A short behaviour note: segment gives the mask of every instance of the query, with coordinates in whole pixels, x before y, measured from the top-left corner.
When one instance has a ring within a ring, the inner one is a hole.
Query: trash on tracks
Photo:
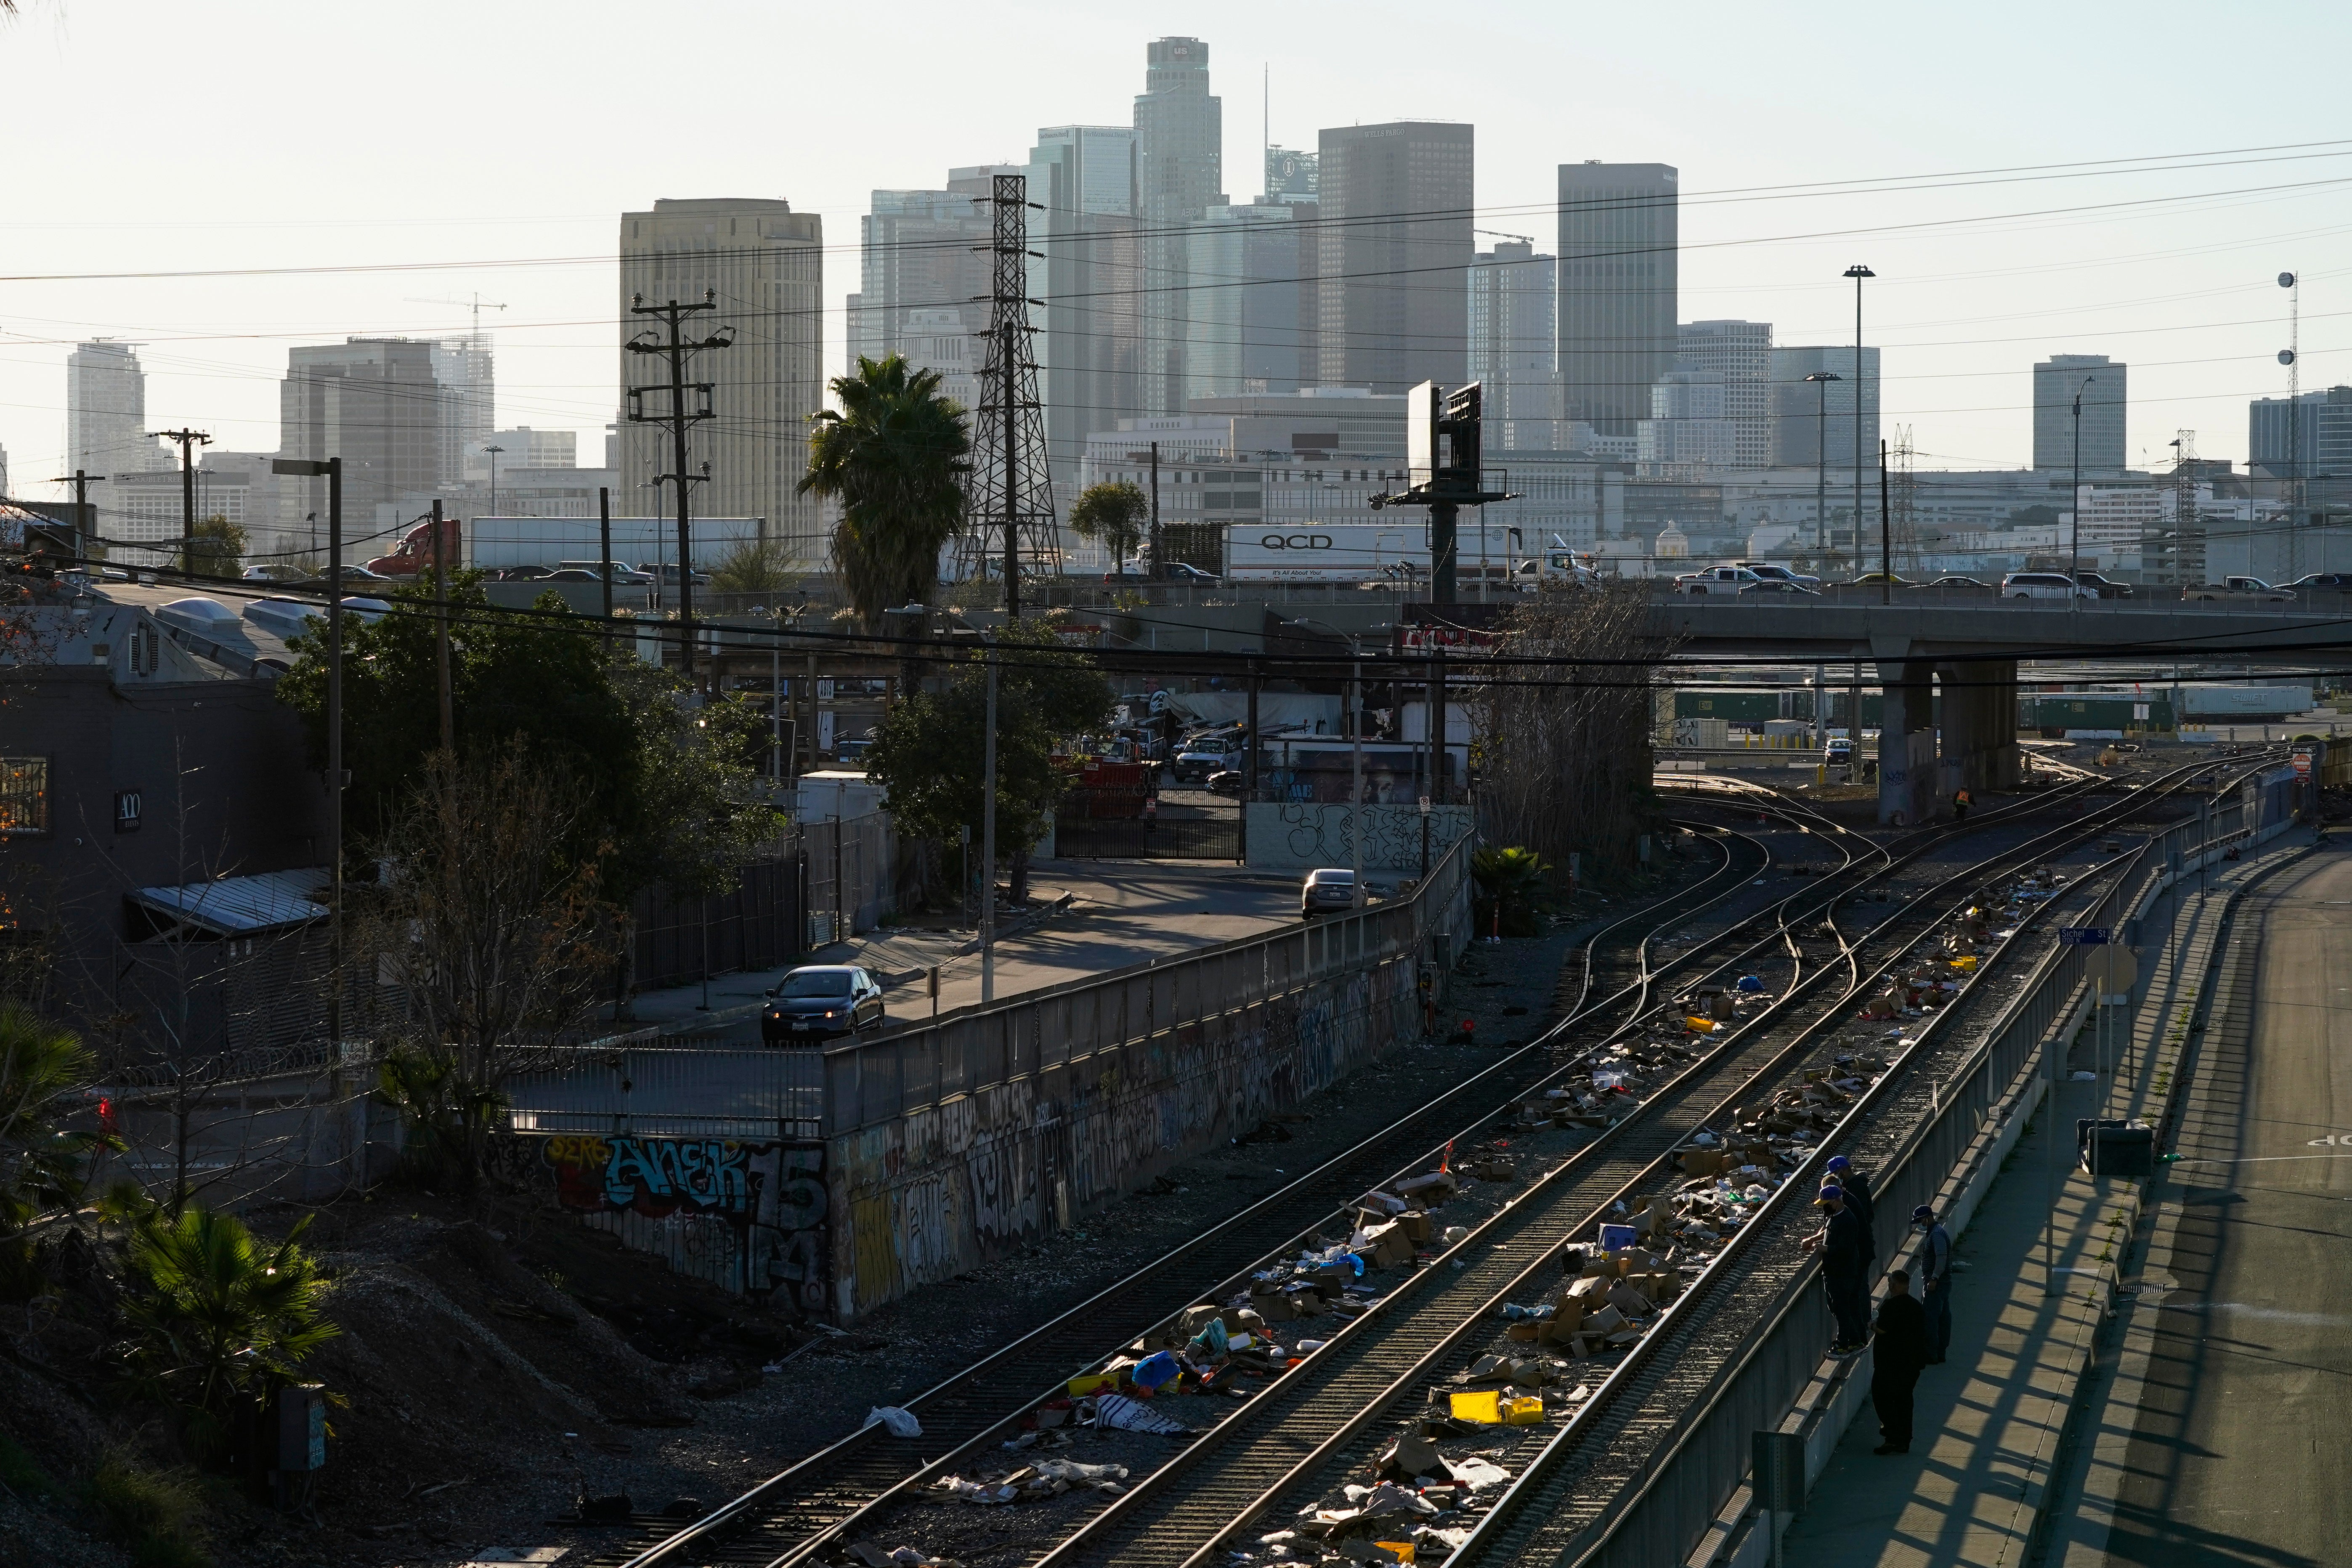
[[[953,1475],[942,1476],[932,1483],[932,1489],[976,1505],[990,1506],[1041,1500],[1080,1489],[1115,1497],[1126,1489],[1118,1484],[1130,1475],[1127,1466],[1112,1464],[1092,1465],[1065,1458],[1046,1458],[1018,1468],[1004,1476],[992,1479],[972,1480]]]

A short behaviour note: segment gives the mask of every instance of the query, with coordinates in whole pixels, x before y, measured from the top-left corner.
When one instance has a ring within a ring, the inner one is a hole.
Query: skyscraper
[[[467,457],[492,439],[495,426],[494,355],[488,333],[472,333],[434,342],[431,358],[434,376],[445,395],[441,405],[440,484],[453,488],[467,482]]]
[[[1219,205],[1188,227],[1187,265],[1192,286],[1186,322],[1185,405],[1199,398],[1296,391],[1313,372],[1311,323],[1303,317],[1302,280],[1313,271],[1312,203],[1286,203],[1261,198],[1245,206]]]
[[[991,211],[973,197],[988,195],[989,180],[959,181],[951,174],[945,188],[933,190],[876,190],[870,193],[869,212],[861,218],[860,291],[852,297],[847,346],[850,358],[880,358],[901,351],[905,318],[909,311],[957,310],[969,331],[978,331],[986,326],[990,263],[985,248],[991,235]],[[926,316],[928,327],[936,327],[936,316]]]
[[[1594,161],[1559,167],[1559,361],[1567,418],[1590,422],[1602,435],[1631,436],[1649,408],[1649,388],[1674,366],[1678,348],[1678,171],[1670,165],[1642,163],[1611,164]]]
[[[1145,232],[1146,395],[1154,412],[1181,412],[1184,391],[1183,355],[1188,308],[1186,224],[1204,217],[1210,207],[1226,203],[1222,189],[1222,100],[1209,92],[1209,47],[1194,37],[1164,37],[1148,45],[1147,90],[1134,99],[1139,210]]]
[[[1469,270],[1473,258],[1475,130],[1468,124],[1407,121],[1322,130],[1318,137],[1318,380],[1322,385],[1367,387],[1376,394],[1401,394],[1424,380],[1454,386],[1465,379]]]
[[[1318,201],[1318,153],[1270,145],[1265,149],[1265,193],[1266,197],[1279,202],[1313,204]]]
[[[1725,380],[1718,371],[1679,368],[1665,373],[1651,389],[1649,416],[1639,423],[1637,461],[1643,476],[1670,479],[1698,479],[1734,461],[1737,431],[1726,415]]]
[[[1724,390],[1724,417],[1730,421],[1733,436],[1732,465],[1760,468],[1772,461],[1772,413],[1770,396],[1772,331],[1770,323],[1720,320],[1684,323],[1678,329],[1677,367],[1719,374]]]
[[[814,568],[828,556],[819,507],[794,490],[806,468],[811,416],[824,405],[822,219],[774,198],[658,199],[650,209],[621,217],[619,310],[624,341],[646,329],[648,320],[629,313],[635,295],[650,303],[698,302],[712,289],[719,306],[688,329],[701,336],[725,324],[735,328],[733,347],[698,354],[689,379],[711,384],[716,417],[693,427],[688,461],[709,464],[709,479],[695,486],[691,510],[703,516],[765,518],[768,540],[781,543],[795,564]],[[655,482],[674,465],[666,429],[656,425],[627,423],[622,428],[620,480],[627,504],[661,515],[675,510],[672,486]],[[648,384],[661,374],[659,357],[622,352],[622,386]]]
[[[1466,378],[1483,385],[1483,414],[1490,445],[1503,450],[1550,450],[1559,447],[1557,350],[1557,270],[1555,258],[1535,252],[1532,241],[1507,241],[1475,256],[1468,275]]]
[[[1089,432],[1160,406],[1145,397],[1144,258],[1137,185],[1139,134],[1133,127],[1066,126],[1041,128],[1026,168],[1029,211],[1030,297],[1045,303],[1031,306],[1047,448],[1056,495],[1076,496],[1080,467]],[[976,293],[988,291],[984,275]]]
[[[1772,411],[1772,465],[1811,468],[1823,459],[1830,468],[1852,468],[1855,451],[1854,419],[1857,393],[1862,400],[1862,449],[1866,466],[1875,462],[1880,428],[1880,352],[1875,346],[1864,349],[1859,381],[1854,372],[1855,350],[1849,345],[1776,347],[1770,351],[1770,405]],[[1829,384],[1810,383],[1806,377],[1823,371],[1840,378]],[[1826,432],[1822,427],[1822,407],[1826,405]]]
[[[2249,408],[2249,475],[2273,479],[2341,479],[2352,473],[2352,385],[2301,393],[2294,401],[2292,423],[2287,398],[2252,399]]]
[[[280,384],[280,453],[310,460],[342,458],[342,500],[347,541],[354,542],[380,525],[400,523],[401,497],[429,497],[441,486],[445,396],[434,374],[435,343],[422,340],[352,338],[340,344],[289,347],[288,372]],[[330,509],[326,479],[288,479],[278,489],[288,522],[314,512],[324,521]]]
[[[2071,472],[2074,464],[2074,396],[2081,392],[2081,471],[2085,475],[2119,475],[2126,468],[2126,364],[2095,354],[2056,354],[2034,365],[2033,468]]]
[[[113,476],[172,467],[173,456],[147,433],[143,373],[133,345],[104,339],[79,343],[67,360],[67,473],[79,469],[90,474]],[[116,526],[125,514],[106,486],[97,486],[89,492],[100,537],[120,536]]]

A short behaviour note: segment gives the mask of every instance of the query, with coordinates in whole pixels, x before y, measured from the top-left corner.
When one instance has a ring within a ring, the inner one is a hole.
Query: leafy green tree
[[[1150,503],[1143,489],[1129,480],[1107,480],[1092,485],[1079,494],[1067,517],[1070,528],[1083,538],[1104,546],[1110,556],[1112,574],[1117,575],[1138,549],[1150,517]]]
[[[219,514],[195,521],[192,537],[183,544],[181,569],[189,575],[230,578],[238,576],[248,543],[247,531]]]
[[[870,630],[880,626],[883,610],[910,602],[928,602],[936,588],[939,553],[963,521],[970,437],[962,408],[939,393],[939,373],[915,370],[895,353],[878,361],[860,357],[856,374],[833,379],[831,387],[841,406],[814,415],[808,469],[797,490],[835,501],[841,513],[831,544],[835,564],[849,604]]]
[[[69,1114],[81,1109],[80,1095],[94,1077],[95,1058],[74,1033],[45,1020],[18,1003],[0,1001],[0,1286],[21,1287],[29,1282],[31,1233],[45,1216],[73,1206],[86,1193],[93,1154],[120,1142],[105,1131],[65,1126]]]
[[[192,1205],[172,1219],[153,1211],[133,1225],[129,1257],[131,1288],[121,1309],[131,1336],[126,1358],[138,1391],[173,1408],[192,1450],[209,1458],[224,1453],[250,1399],[276,1382],[292,1381],[307,1356],[341,1331],[322,1311],[326,1282],[299,1240],[311,1220],[306,1215],[276,1247],[261,1242],[233,1215]]]
[[[1098,727],[1108,717],[1115,696],[1108,680],[1059,642],[1049,625],[1030,621],[1012,624],[999,631],[996,813],[998,851],[1012,866],[1014,898],[1025,897],[1027,854],[1068,784],[1051,761],[1057,740]],[[976,659],[961,667],[942,690],[915,693],[886,715],[866,760],[869,773],[886,786],[894,819],[902,832],[950,844],[968,826],[975,847],[981,842],[986,792],[986,666]]]
[[[542,595],[531,614],[490,606],[477,574],[461,574],[451,584],[451,675],[457,751],[461,758],[487,754],[519,738],[535,763],[567,778],[583,795],[573,857],[603,859],[604,895],[624,906],[640,888],[664,881],[694,891],[723,887],[752,847],[773,833],[774,815],[758,799],[751,764],[761,715],[740,694],[697,703],[681,679],[636,659],[614,657],[589,620],[566,616],[554,594]],[[421,583],[392,590],[394,612],[372,626],[346,619],[343,672],[344,756],[353,782],[346,798],[347,826],[353,842],[383,841],[440,744],[430,584]],[[314,763],[322,765],[326,752],[324,634],[318,628],[291,644],[299,658],[278,683],[278,695],[303,715]]]

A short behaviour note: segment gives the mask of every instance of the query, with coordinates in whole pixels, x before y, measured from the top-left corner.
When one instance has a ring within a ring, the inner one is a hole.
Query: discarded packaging
[[[1184,1434],[1192,1430],[1182,1423],[1125,1395],[1105,1393],[1095,1399],[1095,1418],[1097,1426],[1166,1435]]]
[[[919,1420],[912,1413],[899,1407],[871,1407],[863,1426],[883,1425],[892,1436],[903,1438],[919,1437],[923,1430]]]

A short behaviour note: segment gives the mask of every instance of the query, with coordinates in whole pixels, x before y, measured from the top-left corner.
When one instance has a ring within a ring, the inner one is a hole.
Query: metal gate
[[[1085,858],[1240,860],[1242,854],[1241,823],[1238,815],[1148,822],[1140,817],[1109,818],[1064,815],[1056,817],[1055,852],[1058,858]]]

